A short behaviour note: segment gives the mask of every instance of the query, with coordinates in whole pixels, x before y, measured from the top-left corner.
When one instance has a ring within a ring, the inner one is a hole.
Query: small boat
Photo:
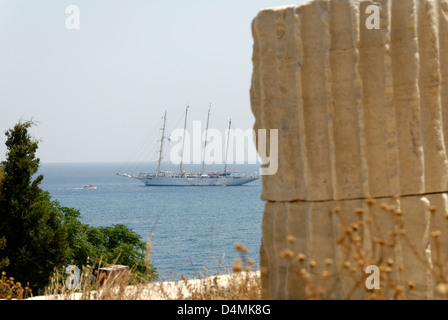
[[[93,185],[86,185],[82,188],[85,189],[97,189],[97,187]]]

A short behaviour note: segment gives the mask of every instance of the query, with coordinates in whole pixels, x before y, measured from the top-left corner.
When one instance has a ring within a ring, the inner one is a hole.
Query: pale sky
[[[201,120],[205,125],[209,104],[212,104],[210,127],[225,130],[231,117],[233,126],[244,130],[253,127],[254,118],[250,108],[250,84],[252,72],[252,46],[251,21],[262,8],[298,3],[302,1],[274,0],[193,0],[189,1],[171,0],[0,0],[0,161],[5,160],[5,131],[21,120],[34,119],[39,125],[32,129],[33,136],[41,140],[38,155],[42,162],[129,162],[145,138],[151,138],[160,125],[163,112],[167,110],[167,125],[183,127],[181,120],[186,104],[190,105],[189,120]],[[80,11],[80,30],[69,30],[65,27],[69,15],[65,11],[69,5],[76,5]]]

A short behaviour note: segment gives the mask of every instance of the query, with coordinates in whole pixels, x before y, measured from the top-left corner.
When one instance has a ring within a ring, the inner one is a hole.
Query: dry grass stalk
[[[13,277],[7,277],[6,272],[2,271],[0,279],[0,299],[12,300],[13,299],[26,299],[32,296],[32,291],[27,284],[24,288],[20,282],[16,282]]]

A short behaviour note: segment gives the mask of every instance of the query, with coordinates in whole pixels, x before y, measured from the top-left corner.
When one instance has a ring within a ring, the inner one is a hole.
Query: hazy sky
[[[254,118],[250,108],[249,88],[252,71],[252,47],[251,22],[260,9],[302,2],[283,0],[193,0],[189,1],[171,0],[0,0],[0,161],[4,160],[6,151],[4,132],[20,120],[34,119],[39,125],[31,130],[35,137],[42,140],[38,155],[42,162],[101,162],[130,161],[146,139],[157,140],[163,112],[168,111],[167,126],[183,128],[182,117],[186,104],[190,105],[189,120],[202,120],[205,128],[208,106],[212,104],[210,127],[225,130],[231,117],[234,128],[247,129],[253,126]],[[66,27],[68,5],[76,5],[80,10],[80,30],[69,30]]]

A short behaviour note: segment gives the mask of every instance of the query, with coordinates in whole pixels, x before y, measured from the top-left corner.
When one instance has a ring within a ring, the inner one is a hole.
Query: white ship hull
[[[148,174],[141,174],[137,177],[133,177],[143,182],[147,186],[238,186],[246,184],[255,180],[260,178],[256,176],[189,176],[183,175],[161,176],[154,175]]]
[[[205,138],[202,167],[202,173],[190,172],[188,173],[182,170],[182,161],[181,163],[179,173],[175,173],[171,171],[164,171],[160,170],[162,157],[163,146],[163,142],[165,138],[165,132],[166,112],[165,110],[164,120],[160,142],[159,157],[157,173],[141,173],[137,176],[117,173],[117,175],[126,177],[135,178],[143,182],[147,186],[238,186],[246,184],[255,180],[259,179],[259,175],[231,175],[234,173],[226,170],[227,162],[223,172],[212,172],[208,174],[204,174],[205,151],[207,138],[206,140]],[[185,116],[184,133],[186,129],[188,105],[187,105]],[[210,107],[209,110],[207,120],[207,133],[210,111]],[[231,122],[229,120],[229,131],[230,133]],[[183,153],[181,158],[183,158]]]

